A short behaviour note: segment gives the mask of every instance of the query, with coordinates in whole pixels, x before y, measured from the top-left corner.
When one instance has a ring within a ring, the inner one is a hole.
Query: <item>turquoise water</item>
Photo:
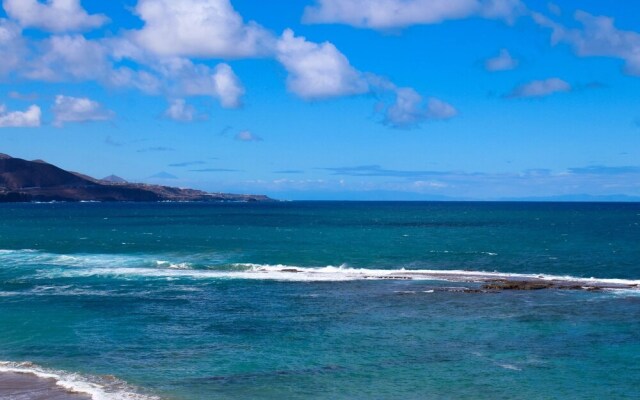
[[[437,290],[444,287],[475,287],[476,283],[429,279],[380,280],[380,270],[463,270],[640,280],[640,204],[462,203],[367,203],[297,202],[268,204],[38,204],[0,205],[0,361],[36,363],[3,365],[66,374],[65,379],[99,384],[111,398],[125,398],[134,392],[166,399],[317,399],[584,398],[637,398],[640,381],[640,290],[471,293]]]

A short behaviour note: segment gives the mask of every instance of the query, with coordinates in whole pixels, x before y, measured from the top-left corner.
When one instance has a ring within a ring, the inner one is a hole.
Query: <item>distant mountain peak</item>
[[[116,175],[112,174],[108,176],[101,179],[101,181],[112,183],[126,183],[128,182],[124,179]]]
[[[178,177],[172,174],[165,171],[161,171],[149,177],[149,178],[160,179],[178,179]]]

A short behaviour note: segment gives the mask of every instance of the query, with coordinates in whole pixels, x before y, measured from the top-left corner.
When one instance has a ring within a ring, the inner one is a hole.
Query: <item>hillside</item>
[[[138,183],[130,183],[106,179],[100,180],[78,173],[65,170],[41,160],[30,161],[9,156],[5,154],[0,154],[0,202],[99,201],[134,201],[138,202],[181,201],[224,201],[245,202],[272,201],[268,196],[219,193],[208,193],[204,191]]]

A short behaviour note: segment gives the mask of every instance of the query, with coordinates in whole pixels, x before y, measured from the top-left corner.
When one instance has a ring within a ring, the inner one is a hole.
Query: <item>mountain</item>
[[[65,170],[41,160],[31,161],[13,157],[0,153],[0,202],[61,201],[147,201],[151,202],[166,201],[208,201],[215,202],[230,201],[245,202],[274,201],[263,195],[255,195],[216,193],[208,193],[204,191],[138,183],[129,183],[118,177],[112,176],[99,180],[86,175]]]
[[[111,183],[126,183],[128,182],[124,179],[116,175],[112,175],[114,174],[110,175],[101,179],[101,181]]]

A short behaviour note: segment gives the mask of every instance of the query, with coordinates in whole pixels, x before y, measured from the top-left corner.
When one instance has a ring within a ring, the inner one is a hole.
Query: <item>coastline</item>
[[[135,388],[123,381],[111,375],[103,375],[97,376],[46,368],[30,362],[20,362],[0,361],[0,399],[15,400],[121,400],[125,399],[132,400],[160,400],[155,396],[142,394]]]
[[[38,376],[34,373],[28,372],[0,371],[0,398],[14,400],[90,400],[94,398],[89,394],[70,390],[58,385],[58,381],[53,377],[47,378]]]

